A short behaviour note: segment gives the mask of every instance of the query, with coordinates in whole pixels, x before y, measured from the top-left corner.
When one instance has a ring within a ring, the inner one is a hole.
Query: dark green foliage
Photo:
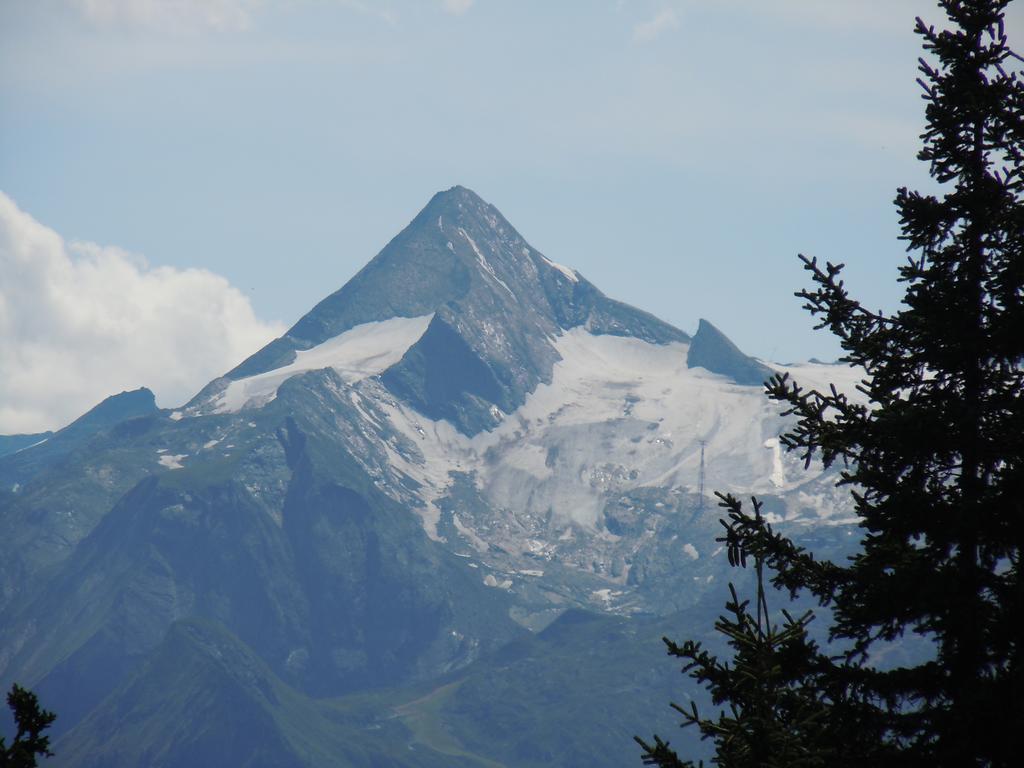
[[[934,62],[920,61],[927,119],[920,156],[946,191],[938,196],[900,189],[895,199],[910,256],[900,275],[907,287],[902,308],[891,316],[869,311],[847,295],[839,266],[802,257],[815,286],[799,293],[810,312],[842,341],[845,362],[865,367],[868,405],[853,403],[842,393],[807,391],[780,375],[767,382],[768,396],[787,405],[799,423],[782,441],[809,462],[842,463],[841,484],[849,486],[862,522],[861,550],[846,564],[823,563],[771,529],[755,510],[752,516],[728,496],[727,545],[735,565],[750,556],[773,571],[772,583],[793,593],[809,592],[832,611],[831,636],[844,652],[826,665],[801,671],[806,701],[817,700],[827,733],[850,728],[878,736],[843,745],[841,759],[856,764],[953,766],[1010,765],[1021,759],[1024,716],[1020,622],[1024,601],[1020,559],[1024,528],[1024,85],[1009,67],[1021,60],[1009,49],[1002,22],[1008,0],[941,0],[953,31],[937,31],[918,19],[917,31]],[[927,641],[933,656],[911,667],[879,668],[876,651],[913,633]],[[747,718],[766,701],[745,699],[742,675],[717,678],[704,674],[697,677]],[[776,712],[771,725],[797,737],[800,729]],[[764,764],[736,762],[720,740],[717,760],[721,765]],[[717,669],[684,643],[683,658]],[[730,736],[743,733],[743,719],[726,725]],[[736,670],[750,649],[736,645]],[[662,765],[686,765],[673,756],[655,761]],[[885,752],[871,755],[872,741]],[[825,748],[818,755],[834,764]]]
[[[12,712],[16,727],[16,736],[8,748],[4,738],[0,736],[0,768],[32,768],[37,765],[37,756],[47,757],[52,755],[49,749],[49,736],[43,735],[56,718],[56,714],[40,708],[37,697],[33,692],[14,684],[7,696],[7,703]]]

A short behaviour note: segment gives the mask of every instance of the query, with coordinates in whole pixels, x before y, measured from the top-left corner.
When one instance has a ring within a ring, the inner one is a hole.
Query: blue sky
[[[0,343],[9,349],[2,366],[25,371],[20,384],[0,392],[0,432],[54,426],[111,390],[150,385],[163,405],[175,405],[339,287],[407,223],[437,190],[463,183],[497,206],[530,243],[553,259],[577,269],[604,291],[692,332],[702,316],[714,322],[748,353],[780,361],[837,357],[838,347],[825,332],[817,332],[792,292],[806,284],[796,253],[847,263],[851,291],[874,308],[894,309],[900,297],[894,276],[903,256],[892,199],[899,185],[928,186],[925,166],[914,159],[924,111],[914,80],[920,48],[911,30],[916,14],[941,25],[941,12],[926,0],[463,0],[16,0],[0,4],[0,190],[8,197],[0,257],[21,265],[0,289]],[[129,334],[146,350],[162,345],[199,359],[189,363],[168,352],[146,365],[119,343]],[[79,302],[118,311],[91,324],[110,328],[99,335],[83,331]],[[1017,3],[1007,18],[1011,41],[1024,48],[1024,13]],[[88,295],[90,281],[74,276],[86,267],[110,295]],[[182,290],[208,297],[184,316]],[[137,284],[148,287],[121,307],[115,298]],[[108,268],[126,280],[123,291],[101,279]],[[64,386],[39,389],[63,365]],[[70,321],[40,320],[51,305]],[[47,242],[45,260],[24,243]],[[195,333],[211,339],[197,354]],[[161,328],[155,302],[172,328]]]

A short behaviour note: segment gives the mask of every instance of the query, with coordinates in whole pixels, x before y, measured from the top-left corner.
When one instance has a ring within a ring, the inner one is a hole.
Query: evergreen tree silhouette
[[[722,497],[728,512],[725,541],[734,564],[752,557],[772,572],[772,584],[793,594],[808,592],[831,610],[830,635],[846,650],[831,660],[818,653],[794,681],[825,735],[859,729],[870,738],[854,740],[839,756],[818,752],[828,764],[962,766],[1016,766],[1024,753],[1024,667],[1021,656],[1024,591],[1020,559],[1024,530],[1024,91],[1018,72],[1021,58],[1010,49],[1003,26],[1007,0],[941,0],[952,29],[938,30],[918,18],[916,28],[929,58],[919,60],[927,123],[919,156],[942,191],[934,195],[900,188],[895,200],[910,257],[899,272],[906,289],[901,308],[891,315],[870,311],[847,294],[839,266],[801,256],[814,286],[798,293],[819,324],[840,338],[846,363],[865,367],[865,406],[836,391],[806,391],[783,374],[768,381],[766,392],[798,420],[782,442],[805,459],[841,465],[840,485],[849,486],[861,523],[861,547],[847,564],[823,562],[772,529],[754,508],[752,515],[733,497]],[[884,671],[871,664],[871,651],[908,633],[918,634],[934,647],[934,657],[915,666]],[[751,708],[766,707],[763,701],[744,699],[739,664],[743,650],[735,645],[737,660],[729,676],[696,678],[709,686],[716,701],[737,705],[742,717],[724,726],[732,735]],[[660,739],[650,746],[640,739],[647,761],[662,766],[686,765]],[[737,762],[715,735],[720,765],[770,765],[752,760]],[[770,727],[799,736],[790,720],[775,714]],[[685,717],[708,733],[693,710]]]
[[[49,737],[42,734],[55,721],[56,715],[39,707],[37,696],[32,692],[14,683],[7,697],[7,702],[12,712],[17,730],[15,737],[10,746],[6,745],[4,737],[0,737],[0,768],[34,768],[37,764],[37,756],[52,756],[49,747]]]

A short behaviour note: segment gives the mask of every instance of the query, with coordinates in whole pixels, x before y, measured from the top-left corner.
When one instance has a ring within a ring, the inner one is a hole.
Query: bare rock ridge
[[[729,378],[741,385],[757,386],[766,381],[774,373],[771,369],[740,351],[722,332],[707,320],[701,318],[698,329],[690,345],[687,362],[689,368],[701,367]]]

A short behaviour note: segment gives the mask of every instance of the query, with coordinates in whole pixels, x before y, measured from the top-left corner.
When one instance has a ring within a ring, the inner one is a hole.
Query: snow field
[[[309,371],[332,367],[347,382],[354,382],[380,373],[398,362],[409,348],[422,337],[434,315],[430,314],[411,318],[398,317],[359,325],[308,350],[298,351],[295,360],[287,366],[246,378],[233,381],[215,399],[215,412],[222,413],[237,412],[247,406],[260,406],[274,399],[279,386],[290,377]]]
[[[648,485],[697,489],[701,440],[705,440],[706,488],[748,492],[776,491],[780,475],[774,452],[764,450],[765,441],[775,438],[784,426],[777,407],[766,400],[759,387],[743,387],[701,369],[686,368],[687,344],[656,345],[630,338],[594,335],[580,327],[564,333],[555,343],[562,360],[554,366],[551,384],[541,384],[520,408],[508,415],[491,431],[467,438],[446,422],[434,422],[393,402],[388,408],[390,422],[414,441],[423,454],[423,463],[401,459],[401,469],[432,491],[434,500],[444,495],[450,483],[449,470],[476,471],[480,489],[490,504],[517,514],[544,516],[550,511],[554,519],[594,529],[608,494]],[[801,483],[813,478],[814,472],[790,472]],[[778,462],[799,461],[782,456]]]

